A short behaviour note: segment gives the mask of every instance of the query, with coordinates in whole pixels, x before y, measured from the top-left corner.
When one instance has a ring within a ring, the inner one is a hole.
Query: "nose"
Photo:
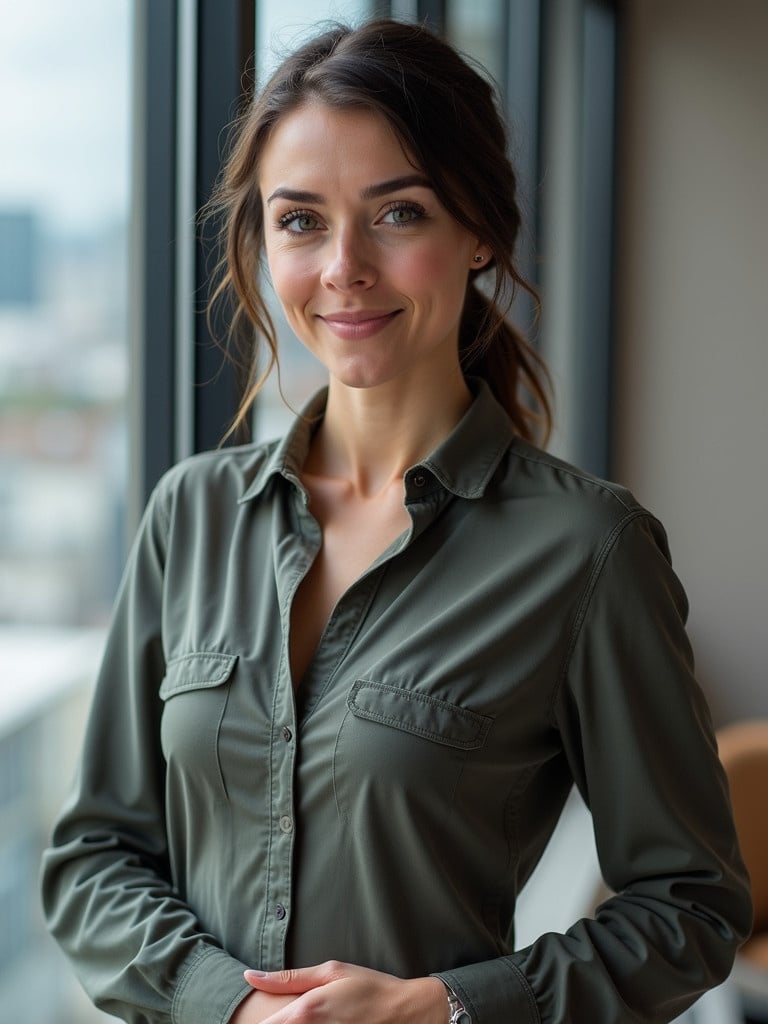
[[[368,242],[362,236],[360,232],[350,228],[339,232],[329,240],[326,262],[321,273],[321,283],[327,288],[342,291],[368,288],[376,281],[377,273]]]

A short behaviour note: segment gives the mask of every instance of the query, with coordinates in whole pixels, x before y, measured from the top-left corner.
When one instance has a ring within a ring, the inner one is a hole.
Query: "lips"
[[[370,337],[385,329],[403,310],[397,309],[393,311],[380,310],[336,311],[319,317],[335,335],[343,339],[362,339]]]

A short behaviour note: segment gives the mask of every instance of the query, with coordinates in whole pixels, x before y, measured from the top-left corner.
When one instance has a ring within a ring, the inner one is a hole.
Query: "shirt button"
[[[292,738],[292,732],[290,728],[286,726],[284,726],[281,731],[282,738],[286,742],[290,742]]]
[[[287,914],[286,908],[281,904],[277,904],[274,911],[275,917],[279,920],[284,920]]]
[[[414,475],[412,481],[414,486],[418,488],[424,487],[426,483],[426,478],[424,474],[420,473]]]
[[[279,826],[282,831],[286,834],[292,832],[293,828],[293,823],[291,817],[287,815],[283,815],[279,820]]]

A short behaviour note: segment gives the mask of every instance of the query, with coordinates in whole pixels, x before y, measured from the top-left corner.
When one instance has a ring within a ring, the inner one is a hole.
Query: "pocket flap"
[[[211,652],[193,652],[170,660],[166,667],[166,674],[160,686],[159,697],[164,700],[174,695],[185,691],[217,687],[229,680],[238,656]]]
[[[347,704],[351,712],[357,717],[397,728],[438,743],[466,750],[479,748],[483,745],[493,720],[488,717],[435,697],[386,684],[362,680],[357,680],[351,689]]]

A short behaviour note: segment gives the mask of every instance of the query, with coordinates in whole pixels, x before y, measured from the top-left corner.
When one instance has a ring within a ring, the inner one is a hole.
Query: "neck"
[[[373,388],[350,388],[331,379],[325,417],[314,438],[304,467],[306,474],[344,478],[360,496],[371,497],[400,481],[405,471],[432,451],[456,426],[471,402],[471,394],[459,369],[445,379],[416,387],[407,387],[399,380]]]

